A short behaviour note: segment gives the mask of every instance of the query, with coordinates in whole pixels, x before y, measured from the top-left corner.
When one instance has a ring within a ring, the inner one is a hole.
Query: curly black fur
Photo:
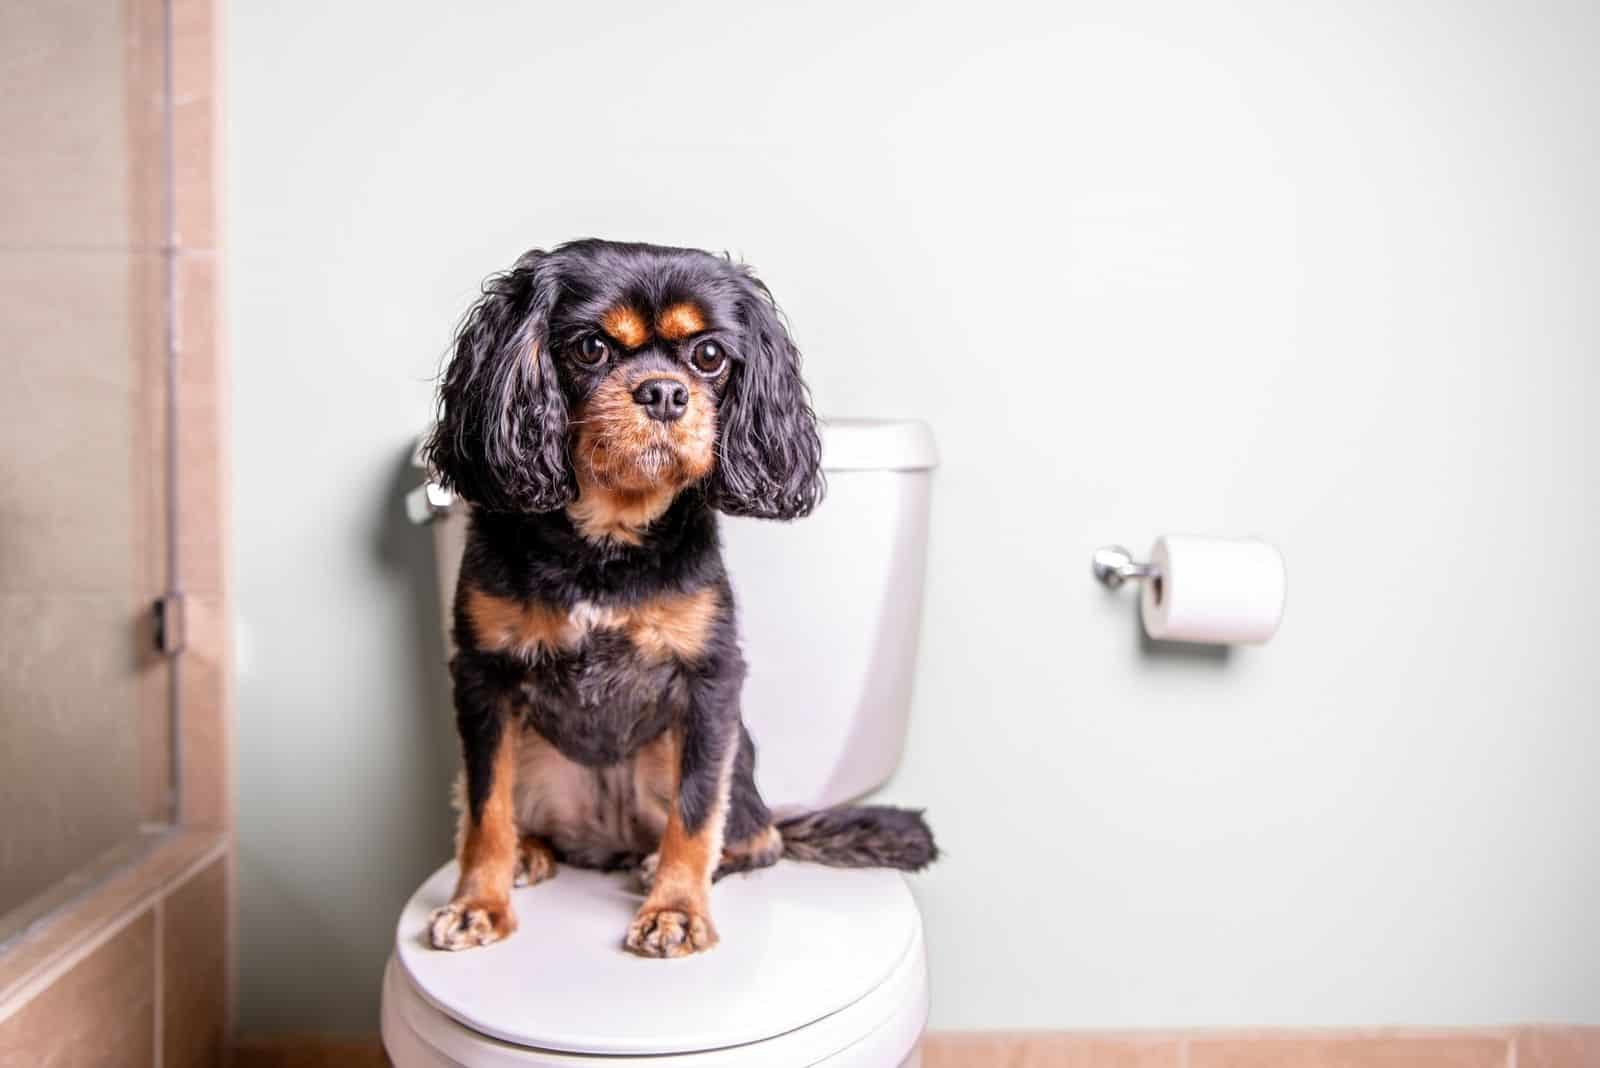
[[[695,294],[738,331],[726,338],[734,362],[719,403],[718,463],[702,490],[714,507],[730,515],[789,520],[809,514],[825,492],[815,418],[800,371],[800,357],[767,287],[747,268],[704,251],[589,240],[526,252],[510,270],[490,278],[460,326],[440,390],[437,423],[423,454],[444,485],[485,510],[521,513],[554,511],[572,502],[577,491],[568,430],[569,414],[587,384],[575,375],[563,384],[555,353],[592,325],[598,311],[635,295],[656,304],[673,291]]]
[[[809,514],[824,491],[820,462],[820,443],[806,390],[799,372],[800,354],[780,320],[778,310],[767,286],[747,272],[742,272],[746,291],[738,305],[752,359],[747,360],[737,386],[725,399],[720,411],[722,461],[712,480],[710,500],[726,514],[788,520]]]
[[[568,454],[567,429],[568,401],[558,379],[548,341],[549,316],[561,293],[559,274],[550,257],[536,250],[524,254],[513,268],[486,281],[480,301],[463,318],[440,390],[438,419],[424,454],[443,484],[485,509],[506,512],[546,512],[569,504],[576,496],[576,482]]]

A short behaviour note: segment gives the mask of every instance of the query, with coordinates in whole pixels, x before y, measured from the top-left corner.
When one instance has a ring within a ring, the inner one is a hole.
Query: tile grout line
[[[227,841],[222,839],[165,884],[157,887],[133,903],[91,935],[55,959],[33,976],[15,987],[14,992],[0,1008],[0,1022],[14,1015],[50,987],[70,970],[120,934],[140,918],[172,889],[176,889],[226,853]]]

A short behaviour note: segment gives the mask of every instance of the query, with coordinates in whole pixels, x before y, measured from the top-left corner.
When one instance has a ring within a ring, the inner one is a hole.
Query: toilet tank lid
[[[923,421],[861,418],[837,418],[824,416],[819,419],[822,442],[822,465],[825,471],[922,470],[935,468],[938,464],[938,455],[931,428]]]
[[[920,420],[821,417],[822,463],[825,471],[922,470],[935,468],[938,464],[938,455],[931,428]],[[413,465],[419,469],[427,467],[421,455],[428,436],[426,432],[416,440],[412,457]]]

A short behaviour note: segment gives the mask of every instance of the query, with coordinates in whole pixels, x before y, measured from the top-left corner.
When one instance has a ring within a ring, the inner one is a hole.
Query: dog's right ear
[[[567,449],[568,412],[549,347],[548,322],[561,288],[551,256],[537,250],[524,254],[511,270],[486,280],[481,298],[462,320],[440,388],[437,422],[423,453],[441,483],[475,505],[495,512],[544,512],[561,508],[576,497],[576,484]]]

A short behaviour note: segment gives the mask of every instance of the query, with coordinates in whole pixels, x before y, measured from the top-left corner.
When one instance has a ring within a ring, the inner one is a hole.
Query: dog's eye
[[[696,345],[691,355],[691,363],[700,374],[713,378],[720,374],[726,365],[728,359],[725,349],[716,341],[706,340]]]
[[[607,358],[610,352],[609,345],[601,338],[597,336],[589,336],[581,341],[575,349],[575,359],[581,364],[591,367],[599,365]]]

